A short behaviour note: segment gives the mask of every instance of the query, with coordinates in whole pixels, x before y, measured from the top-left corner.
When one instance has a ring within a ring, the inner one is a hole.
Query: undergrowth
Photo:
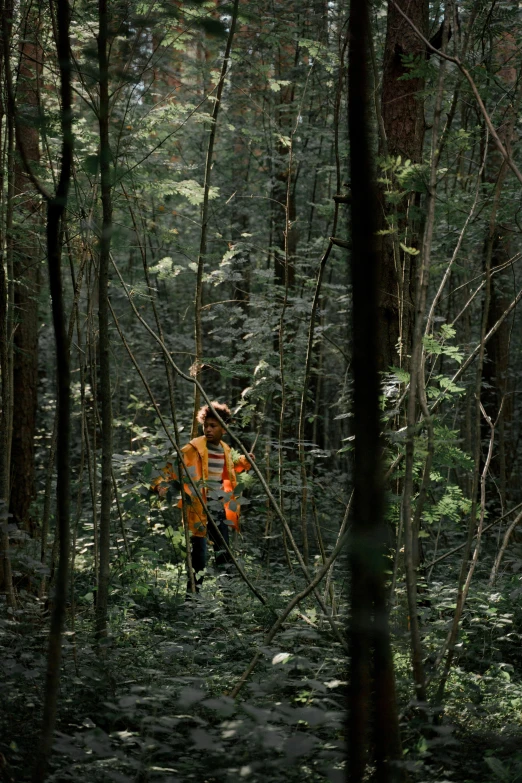
[[[115,585],[111,615],[111,634],[100,655],[93,644],[92,597],[87,573],[76,578],[79,595],[73,626],[71,613],[64,642],[58,731],[50,781],[179,781],[334,780],[342,780],[342,731],[346,658],[340,644],[318,623],[313,605],[300,607],[300,616],[293,615],[272,646],[264,647],[263,638],[273,619],[273,612],[255,599],[241,579],[223,574],[207,577],[201,595],[184,602],[184,586],[175,568],[149,567],[144,558],[128,583]],[[41,714],[47,621],[37,600],[27,595],[16,616],[0,625],[4,677],[0,746],[17,781],[27,781]],[[272,609],[282,608],[288,600],[286,568],[272,563],[269,576],[258,566],[255,581],[261,592],[270,586]],[[261,660],[236,701],[228,696],[259,647],[263,651]]]
[[[92,574],[80,557],[75,580],[75,601],[69,605],[63,652],[59,718],[49,781],[75,781],[129,783],[201,781],[344,781],[344,718],[347,671],[347,655],[309,599],[292,614],[271,646],[262,643],[274,616],[302,584],[296,573],[289,577],[287,563],[274,561],[267,570],[258,554],[242,547],[241,559],[262,594],[270,597],[270,606],[262,606],[239,577],[209,570],[201,594],[185,602],[185,579],[180,565],[152,555],[146,544],[130,570],[117,561],[113,575],[109,638],[99,652],[94,643]],[[522,721],[522,684],[519,648],[520,613],[514,605],[519,576],[504,577],[504,590],[475,586],[464,618],[458,659],[448,682],[443,722],[427,720],[412,705],[408,636],[401,596],[392,618],[399,704],[406,765],[412,781],[515,782],[522,780],[522,764],[517,753]],[[48,622],[45,606],[31,594],[23,592],[15,614],[0,621],[1,674],[0,750],[7,760],[9,776],[18,783],[28,782],[41,716]],[[454,597],[442,582],[432,583],[425,608],[424,639],[428,670],[447,629]],[[259,649],[262,657],[235,701],[229,694]],[[338,565],[337,593],[341,587],[343,567]]]

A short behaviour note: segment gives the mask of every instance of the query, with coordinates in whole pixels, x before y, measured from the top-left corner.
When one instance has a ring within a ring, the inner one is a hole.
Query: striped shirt
[[[207,485],[210,490],[218,491],[222,489],[222,485],[225,462],[225,458],[223,446],[220,444],[216,445],[207,443],[208,457],[208,478]]]

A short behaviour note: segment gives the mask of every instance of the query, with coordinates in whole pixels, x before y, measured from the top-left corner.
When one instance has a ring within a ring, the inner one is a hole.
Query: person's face
[[[204,422],[203,429],[207,442],[218,445],[222,439],[225,433],[224,429],[217,420],[210,417],[207,417]]]

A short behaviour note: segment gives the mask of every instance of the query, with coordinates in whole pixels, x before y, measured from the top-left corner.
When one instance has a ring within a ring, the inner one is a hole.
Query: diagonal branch
[[[458,58],[450,55],[434,47],[424,36],[404,11],[400,7],[395,0],[390,0],[415,33],[425,44],[428,49],[441,58],[453,63],[461,72],[470,86],[479,108],[482,115],[493,140],[499,152],[520,183],[522,184],[522,173],[518,168],[501,140],[493,124],[475,83],[468,70]]]
[[[345,531],[342,535],[339,536],[336,544],[329,557],[322,567],[317,573],[313,579],[301,592],[294,595],[285,608],[274,623],[264,639],[264,645],[266,646],[270,644],[286,619],[293,609],[311,593],[320,583],[330,570],[339,554],[349,538],[349,534]],[[234,699],[238,694],[257,664],[261,657],[261,651],[258,650],[247,668],[236,685],[229,694]]]
[[[215,418],[228,434],[234,443],[248,460],[249,454],[241,441],[231,430],[214,408],[210,399],[197,379],[188,375],[181,370],[174,361],[166,345],[139,312],[134,303],[130,292],[113,258],[112,263],[125,293],[136,317],[161,348],[167,360],[177,375],[198,388],[203,398],[210,408]],[[308,582],[312,581],[309,571],[304,561],[288,523],[265,478],[254,461],[252,467],[258,478],[283,527],[304,575]],[[318,591],[314,589],[314,595],[337,640],[346,648],[346,642],[334,619],[328,612],[326,605]]]
[[[169,440],[177,455],[179,467],[184,469],[183,455],[176,440],[172,435],[168,426],[155,399],[149,384],[142,370],[133,354],[119,323],[118,319],[109,299],[109,305],[118,334],[143,384],[156,413]],[[220,537],[220,545],[224,547],[240,575],[252,592],[263,605],[267,605],[267,601],[250,580],[223,537],[194,480],[189,472],[185,471],[186,477],[201,504],[214,532]],[[180,471],[181,496],[184,497],[183,478]]]

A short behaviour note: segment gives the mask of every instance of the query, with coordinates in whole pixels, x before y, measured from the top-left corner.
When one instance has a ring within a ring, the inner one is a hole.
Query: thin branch
[[[425,569],[428,570],[457,552],[462,550],[466,546],[466,542],[455,547],[424,566]],[[512,514],[522,507],[522,502],[493,522],[483,528],[483,534],[499,524]]]
[[[522,174],[516,165],[508,151],[503,144],[498,134],[495,129],[481,97],[477,87],[468,70],[457,57],[454,57],[434,47],[423,35],[403,10],[399,6],[395,0],[390,1],[413,30],[419,39],[423,41],[429,50],[441,58],[446,60],[456,65],[468,82],[479,107],[481,113],[485,121],[490,134],[496,146],[506,163],[515,175],[519,182],[522,184]]]
[[[183,454],[176,441],[173,437],[161,412],[146,378],[131,350],[111,304],[109,300],[109,305],[117,331],[128,354],[142,382],[162,426],[177,456],[179,465],[184,467],[183,458]],[[189,472],[185,471],[188,480],[197,498],[202,504],[205,513],[214,529],[221,537],[220,543],[224,546],[233,563],[240,575],[252,592],[263,605],[267,605],[267,601],[252,583],[231,551],[228,545],[222,536],[194,480]],[[183,484],[182,477],[180,474],[180,483]],[[183,496],[183,486],[181,490]]]
[[[265,646],[269,645],[292,610],[312,592],[329,572],[342,549],[348,540],[349,535],[345,532],[338,540],[328,559],[317,573],[313,580],[299,593],[292,598],[274,623],[266,636],[263,642]],[[232,698],[236,697],[259,661],[262,653],[258,651],[241,677],[239,681],[229,694]]]
[[[489,586],[493,587],[503,558],[512,534],[522,519],[522,511],[515,518],[506,530],[501,547],[496,558],[490,574],[489,582]]]
[[[228,425],[214,408],[210,399],[197,379],[186,374],[177,366],[165,344],[139,312],[134,303],[133,299],[113,258],[112,263],[135,315],[147,331],[160,346],[164,354],[176,373],[189,383],[197,385],[203,398],[210,408],[214,417],[228,434],[234,443],[247,459],[250,460],[250,454],[241,441],[232,431]],[[283,527],[305,577],[310,583],[311,577],[287,521],[280,507],[256,463],[252,461],[252,467],[257,476]],[[315,589],[313,594],[330,625],[334,634],[346,649],[346,642],[334,620],[330,615],[322,598]]]

